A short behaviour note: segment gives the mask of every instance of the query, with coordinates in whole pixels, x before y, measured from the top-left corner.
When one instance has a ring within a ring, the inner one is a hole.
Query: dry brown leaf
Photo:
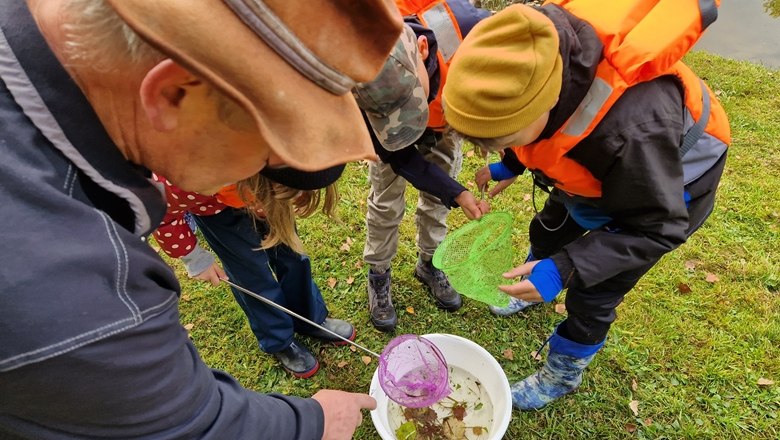
[[[512,349],[510,347],[502,352],[503,357],[506,359],[510,360],[514,360],[514,354]]]
[[[648,426],[652,425],[653,421],[653,419],[652,418],[648,418],[643,421],[644,426]]]
[[[362,268],[364,263],[362,262],[364,261],[360,260],[355,263],[355,268],[358,269]]]
[[[709,283],[715,283],[719,281],[719,277],[716,275],[712,273],[707,273],[706,278],[705,276],[705,281]]]
[[[466,157],[470,158],[474,156],[475,153],[474,150],[469,150],[465,153]]]
[[[680,283],[677,287],[679,292],[682,294],[685,294],[693,292],[689,285],[684,283]]]
[[[361,358],[362,362],[366,365],[368,365],[372,362],[372,358],[369,356],[362,356]]]
[[[408,306],[407,308],[406,306],[406,312],[410,314],[415,314],[415,311],[413,307],[412,306]]]
[[[541,354],[537,351],[532,351],[531,354],[532,358],[538,361],[542,361],[543,358]]]
[[[636,379],[632,379],[631,386],[632,391],[637,391],[638,387],[638,383],[637,383]]]
[[[352,352],[356,352],[357,348],[353,345],[350,345],[349,348]]]
[[[472,188],[476,186],[475,182],[471,181],[467,181],[466,184],[467,187]]]
[[[351,247],[347,242],[346,242],[341,245],[340,250],[345,251],[349,251]]]
[[[628,433],[634,433],[637,429],[637,425],[630,423],[628,423],[624,425],[625,429]]]
[[[155,245],[150,245],[152,249],[153,250],[157,253],[159,253],[161,250],[161,248]]]
[[[337,281],[335,278],[331,277],[329,279],[328,277],[327,283],[328,285],[331,289],[335,287],[337,283]]]
[[[193,323],[188,323],[183,326],[185,330],[190,331],[193,329],[194,325]]]
[[[181,301],[189,301],[191,298],[192,297],[188,294],[182,294],[181,297]]]
[[[346,282],[349,286],[350,285],[354,283],[354,277],[351,276],[347,278]]]
[[[342,368],[349,364],[348,363],[347,361],[342,361],[337,364],[338,369],[339,368]]]
[[[697,261],[693,260],[687,260],[689,261],[685,261],[684,266],[687,270],[695,270],[697,263]]]
[[[565,304],[559,303],[555,305],[554,309],[556,313],[561,314],[565,314],[566,312],[566,308]]]
[[[768,387],[773,386],[775,382],[773,380],[762,377],[758,379],[757,384],[760,387]]]
[[[632,400],[628,405],[635,417],[639,415],[639,401],[637,400]]]

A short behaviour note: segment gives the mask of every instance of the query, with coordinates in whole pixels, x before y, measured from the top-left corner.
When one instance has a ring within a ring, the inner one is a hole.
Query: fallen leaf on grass
[[[625,429],[628,433],[634,433],[637,429],[637,425],[630,423],[628,423],[624,425]]]
[[[191,298],[189,294],[182,294],[181,297],[181,301],[189,301]]]
[[[338,369],[339,368],[342,368],[349,364],[348,363],[347,361],[342,361],[337,364]]]
[[[185,330],[190,331],[193,329],[194,325],[193,323],[188,323],[183,326]]]
[[[329,279],[328,277],[327,283],[328,285],[331,289],[335,287],[337,283],[337,281],[335,278],[331,277]]]
[[[366,365],[368,365],[371,363],[372,359],[371,357],[367,356],[362,356],[361,358],[362,362]]]
[[[715,283],[719,281],[719,277],[716,275],[712,273],[707,273],[706,278],[705,276],[705,281],[709,283]]]
[[[465,153],[466,157],[470,158],[474,156],[475,153],[474,150],[470,150]]]
[[[410,314],[415,314],[415,311],[413,307],[412,306],[408,306],[407,308],[406,306],[406,312]]]
[[[362,268],[364,263],[362,262],[364,261],[360,260],[355,263],[355,268],[358,269]]]
[[[353,284],[354,280],[354,277],[351,276],[347,278],[346,283],[349,285]]]
[[[159,253],[161,249],[161,248],[155,245],[150,245],[153,251],[157,253]]]
[[[768,387],[773,386],[775,382],[772,380],[763,377],[758,379],[757,384],[760,387]]]
[[[542,354],[537,351],[532,351],[531,354],[532,358],[538,361],[542,361]]]
[[[475,182],[471,181],[467,181],[466,184],[467,187],[472,188],[476,186]]]
[[[632,400],[628,405],[635,417],[639,415],[639,401],[637,400]]]
[[[356,352],[357,348],[353,345],[350,345],[349,348],[352,352]]]
[[[345,251],[349,251],[351,247],[351,245],[346,242],[341,245],[340,250]]]
[[[503,357],[506,359],[510,360],[514,360],[514,354],[512,349],[510,347],[502,352]]]
[[[648,418],[643,421],[644,426],[648,426],[652,425],[653,421],[653,419],[652,418]]]
[[[697,263],[697,261],[693,260],[687,260],[689,261],[685,261],[684,265],[685,269],[690,270],[695,270]]]
[[[636,379],[632,379],[631,387],[632,391],[637,391],[638,387],[638,383],[637,383]]]
[[[679,292],[682,294],[692,293],[692,290],[689,285],[688,285],[684,283],[680,283],[677,287]]]
[[[565,304],[559,303],[560,304],[556,304],[554,308],[554,311],[559,314],[565,314],[566,312],[566,308]]]

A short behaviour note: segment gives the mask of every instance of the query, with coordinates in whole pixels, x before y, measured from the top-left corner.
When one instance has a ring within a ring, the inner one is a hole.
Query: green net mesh
[[[514,258],[511,238],[513,217],[505,211],[485,214],[480,220],[471,222],[449,234],[436,250],[433,257],[433,265],[445,272],[453,288],[463,295],[494,306],[504,307],[509,304],[509,296],[499,290],[496,286],[507,283],[502,274],[511,268]]]

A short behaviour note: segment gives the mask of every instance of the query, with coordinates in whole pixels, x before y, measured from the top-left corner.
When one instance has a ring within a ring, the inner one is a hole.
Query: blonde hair
[[[297,233],[295,222],[296,218],[305,218],[314,214],[322,203],[321,211],[330,218],[335,217],[336,206],[339,198],[338,191],[335,183],[321,190],[313,190],[305,191],[294,189],[279,183],[275,182],[260,174],[255,175],[238,183],[237,188],[251,214],[269,225],[269,232],[263,239],[259,246],[264,250],[282,244],[286,245],[296,252],[303,253],[304,247]],[[260,215],[258,211],[264,212],[265,216]]]
[[[65,4],[66,21],[63,27],[66,39],[65,50],[70,63],[89,66],[99,71],[109,71],[123,69],[130,67],[147,67],[153,65],[167,57],[148,44],[119,17],[114,10],[103,0],[68,0]]]

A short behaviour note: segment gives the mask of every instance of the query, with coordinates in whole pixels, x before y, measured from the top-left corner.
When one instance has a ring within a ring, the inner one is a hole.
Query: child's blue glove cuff
[[[516,176],[503,162],[498,162],[489,164],[489,168],[492,180],[496,181],[500,181],[512,178]]]
[[[534,266],[528,279],[536,288],[545,302],[550,302],[559,294],[563,287],[559,271],[552,259],[547,258],[542,260]]]

